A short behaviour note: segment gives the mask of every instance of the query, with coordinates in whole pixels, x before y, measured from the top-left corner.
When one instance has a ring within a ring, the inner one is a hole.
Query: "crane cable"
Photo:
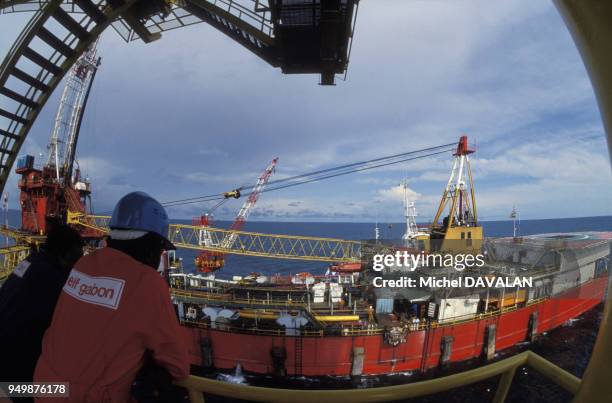
[[[450,143],[441,146],[431,147],[409,152],[401,153],[393,155],[339,166],[325,169],[285,178],[270,181],[263,192],[268,192],[287,188],[354,173],[396,164],[446,153],[455,149],[457,143]],[[210,195],[177,200],[161,203],[166,207],[174,207],[189,204],[220,200],[228,200],[225,196],[219,193]],[[242,193],[242,196],[249,196],[252,192]],[[419,154],[426,151],[431,151],[425,154],[414,156],[414,154]],[[238,188],[240,190],[248,185],[244,185]],[[401,158],[399,157],[412,156],[407,158]]]
[[[347,164],[335,167],[320,170],[284,178],[272,180],[268,184],[268,186],[283,182],[291,181],[305,177],[313,176],[326,173],[360,166],[393,159],[403,157],[428,151],[438,150],[446,147],[453,146],[452,150],[456,148],[456,143],[450,143],[448,144],[426,148],[414,151],[406,152],[359,162]],[[404,162],[404,160],[400,160],[392,163],[397,163]],[[248,185],[244,185],[240,188],[248,187]],[[449,150],[444,150],[444,152],[451,151]],[[352,172],[356,172],[359,170],[351,171]],[[386,165],[392,165],[390,163]]]

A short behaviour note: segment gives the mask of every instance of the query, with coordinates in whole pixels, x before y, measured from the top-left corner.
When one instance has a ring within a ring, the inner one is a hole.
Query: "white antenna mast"
[[[415,238],[419,232],[416,221],[416,215],[417,215],[414,201],[410,200],[409,193],[408,181],[404,180],[401,184],[403,189],[404,197],[404,212],[406,223],[406,231],[403,237],[404,240],[410,240]]]
[[[374,231],[375,235],[375,239],[376,241],[380,240],[380,230],[378,226],[378,206],[376,207],[375,224],[375,229]]]
[[[519,232],[520,220],[520,216],[518,211],[514,205],[511,213],[510,217],[513,221],[513,238],[516,238]],[[518,220],[518,224],[517,226],[517,222]]]

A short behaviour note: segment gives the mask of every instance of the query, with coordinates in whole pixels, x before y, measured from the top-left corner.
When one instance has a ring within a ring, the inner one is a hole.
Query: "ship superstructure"
[[[406,229],[404,234],[402,237],[407,247],[418,247],[417,241],[427,239],[429,238],[429,234],[418,227],[416,220],[417,214],[415,203],[415,201],[411,199],[409,186],[407,180],[404,180],[401,185],[403,191],[404,207],[404,213],[406,225]]]

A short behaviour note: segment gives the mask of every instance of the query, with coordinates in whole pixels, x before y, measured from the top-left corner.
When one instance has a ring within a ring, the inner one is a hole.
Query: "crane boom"
[[[241,208],[235,219],[235,220],[230,228],[233,231],[240,231],[243,227],[250,213],[257,202],[261,193],[264,189],[274,171],[279,157],[275,157],[268,166],[262,173],[258,179],[247,199]],[[227,236],[223,240],[221,244],[221,248],[231,248],[235,242],[236,236],[234,232],[229,232]]]
[[[81,121],[95,73],[100,63],[100,59],[97,55],[97,41],[77,60],[69,71],[56,116],[51,139],[48,146],[49,152],[47,166],[54,168],[57,180],[66,184],[70,183],[73,168],[75,153]]]
[[[337,263],[350,262],[359,262],[361,258],[361,241],[330,238],[269,234],[222,229],[211,227],[207,228],[212,241],[211,245],[204,245],[199,242],[199,233],[202,227],[194,225],[170,224],[169,237],[176,247],[204,251],[211,251],[226,254],[232,254],[273,258]],[[79,225],[102,232],[108,233],[109,216],[99,216],[89,215],[78,212],[68,212],[68,223]],[[221,239],[227,239],[230,234],[234,234],[234,244],[228,247],[223,247]],[[4,230],[0,228],[0,234]]]

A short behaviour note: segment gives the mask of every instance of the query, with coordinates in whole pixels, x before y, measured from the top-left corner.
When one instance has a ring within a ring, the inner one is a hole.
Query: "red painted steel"
[[[534,311],[538,313],[537,333],[541,334],[561,325],[570,319],[578,316],[599,304],[605,295],[608,277],[600,277],[585,283],[578,287],[552,298],[499,315],[420,331],[411,331],[405,342],[394,347],[384,342],[383,335],[302,337],[301,376],[351,375],[353,352],[354,347],[363,347],[365,352],[363,375],[385,374],[433,368],[440,364],[442,338],[449,335],[453,338],[450,362],[457,362],[479,357],[483,352],[487,325],[494,323],[497,327],[495,346],[497,352],[528,340],[529,318]],[[289,375],[295,375],[295,349],[297,337],[245,334],[213,329],[192,328],[184,326],[185,336],[190,347],[192,365],[201,365],[202,360],[200,343],[203,338],[209,338],[211,342],[215,367],[221,369],[233,369],[239,361],[245,371],[262,374],[273,373],[272,347],[285,347],[287,355],[285,366]]]

